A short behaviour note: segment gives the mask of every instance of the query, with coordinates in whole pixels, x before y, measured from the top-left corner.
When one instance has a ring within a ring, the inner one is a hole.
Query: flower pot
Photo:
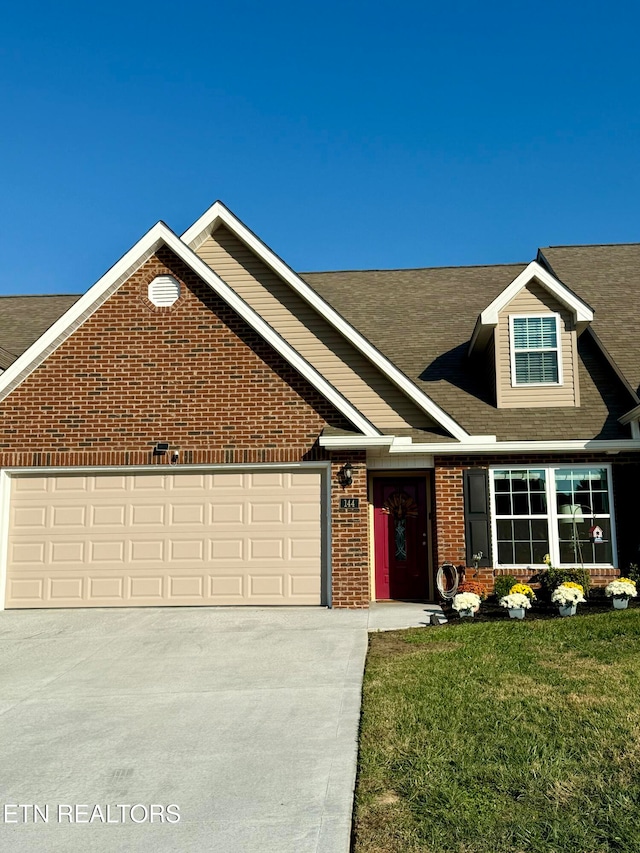
[[[572,616],[576,614],[577,604],[571,604],[567,605],[558,605],[559,614],[561,617]]]
[[[626,609],[628,606],[628,601],[629,601],[628,597],[620,596],[613,596],[612,600],[614,609]]]
[[[525,612],[526,612],[524,607],[517,608],[508,608],[509,616],[512,619],[525,619]]]
[[[475,612],[473,609],[469,608],[470,609],[465,609],[458,611],[459,613],[460,618],[473,617]]]

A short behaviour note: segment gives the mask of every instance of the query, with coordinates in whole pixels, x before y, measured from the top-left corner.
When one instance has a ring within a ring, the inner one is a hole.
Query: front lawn
[[[640,850],[640,609],[591,616],[519,622],[512,620],[462,624],[371,635],[366,669],[354,822],[354,853],[586,853]]]

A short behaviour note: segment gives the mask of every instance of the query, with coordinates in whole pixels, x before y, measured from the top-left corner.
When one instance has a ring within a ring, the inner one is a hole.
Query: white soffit
[[[500,312],[506,307],[523,288],[533,281],[536,281],[552,294],[573,313],[579,334],[587,325],[593,321],[593,310],[536,261],[532,261],[482,312],[478,318],[469,347],[469,356],[475,348],[485,346],[493,330],[497,325]]]
[[[158,222],[100,279],[73,305],[30,347],[8,368],[0,376],[0,401],[12,391],[91,315],[137,269],[163,245],[167,246],[198,275],[269,344],[302,375],[358,429],[366,436],[379,436],[378,430],[279,335],[164,223]]]
[[[280,258],[220,202],[216,201],[180,238],[194,250],[206,240],[219,224],[223,224],[291,287],[300,296],[335,328],[418,406],[455,438],[463,442],[468,441],[470,436],[464,429],[371,344],[305,282]]]

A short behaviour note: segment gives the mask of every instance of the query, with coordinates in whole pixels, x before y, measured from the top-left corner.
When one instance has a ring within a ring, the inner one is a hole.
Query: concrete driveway
[[[0,611],[0,849],[20,851],[215,851],[219,853],[307,853],[348,851],[363,667],[367,643],[368,613],[305,608],[257,609],[169,609]]]
[[[362,682],[368,631],[426,625],[439,607],[396,603],[372,606],[368,611],[333,611],[320,608],[193,608],[0,611],[0,849],[18,853],[163,851],[237,853],[348,853]]]

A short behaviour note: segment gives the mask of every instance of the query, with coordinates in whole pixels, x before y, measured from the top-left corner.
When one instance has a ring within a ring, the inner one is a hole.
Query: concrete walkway
[[[370,611],[335,611],[307,608],[198,608],[12,611],[0,612],[0,738],[3,746],[0,779],[0,848],[13,851],[97,851],[160,851],[242,853],[348,853],[363,669],[369,631],[428,624],[431,610],[424,605],[375,605]],[[49,809],[49,823],[34,819],[33,805]],[[58,806],[81,806],[71,823],[66,809],[58,816]],[[166,811],[169,804],[179,806],[180,822]]]

